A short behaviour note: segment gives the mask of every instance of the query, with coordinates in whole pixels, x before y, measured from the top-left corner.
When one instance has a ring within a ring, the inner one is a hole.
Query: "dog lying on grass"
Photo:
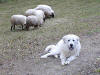
[[[80,41],[78,36],[73,34],[67,34],[69,35],[65,35],[56,45],[50,45],[46,47],[45,51],[48,51],[48,53],[40,57],[43,58],[47,58],[48,56],[52,56],[52,55],[56,57],[58,57],[59,54],[60,56],[62,66],[63,65],[68,64],[72,61],[77,58],[77,55],[78,57],[80,52],[81,46]],[[66,61],[67,54],[68,56],[70,52],[70,56]]]

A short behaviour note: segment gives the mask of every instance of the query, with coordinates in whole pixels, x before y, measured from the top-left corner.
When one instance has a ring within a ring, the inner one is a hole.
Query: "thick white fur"
[[[11,18],[11,30],[14,29],[15,29],[15,25],[21,25],[23,30],[23,27],[26,23],[26,16],[22,15],[12,15]]]
[[[46,17],[50,17],[53,13],[54,15],[54,11],[50,6],[46,5],[39,5],[35,8],[33,9],[40,10],[44,11]]]
[[[63,65],[68,64],[72,61],[78,57],[76,56],[79,56],[80,51],[81,47],[80,40],[79,42],[79,37],[73,34],[68,34],[70,35],[66,35],[55,45],[50,45],[46,47],[45,51],[48,51],[48,53],[40,57],[43,58],[47,58],[47,57],[52,55],[57,56],[59,53],[60,57],[62,66]],[[69,52],[71,54],[69,58],[66,60],[67,55],[69,55]],[[70,46],[72,43],[73,47],[74,48],[69,48],[72,46]]]
[[[30,16],[28,16],[27,19],[27,23],[32,24],[29,26],[32,26],[37,25],[37,26],[41,23],[38,22],[38,18],[36,16],[32,15]]]
[[[36,14],[36,10],[34,9],[29,9],[25,11],[25,15],[28,16],[35,15]]]
[[[28,17],[32,22],[34,24],[36,24],[36,22],[39,26],[43,24],[45,16],[43,11],[41,10],[29,9],[25,12],[26,17],[27,15]],[[33,17],[33,21],[32,19]]]
[[[43,11],[41,10],[36,10],[35,16],[37,16],[38,20],[38,22],[41,24],[39,25],[43,24],[45,16]]]
[[[42,22],[45,17],[45,15],[43,11],[41,10],[29,9],[27,10],[26,10],[25,14],[26,16],[30,16],[33,15],[38,17],[41,22]]]
[[[11,23],[14,24],[19,25],[24,24],[22,25],[26,24],[26,16],[22,15],[15,15],[11,16]]]

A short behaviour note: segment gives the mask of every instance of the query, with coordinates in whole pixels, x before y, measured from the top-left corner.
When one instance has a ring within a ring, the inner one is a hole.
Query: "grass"
[[[94,71],[100,73],[100,69],[97,69]]]
[[[99,26],[100,14],[100,0],[63,0],[14,0],[16,1],[11,1],[3,3],[0,4],[0,54],[1,58],[0,59],[11,59],[15,58],[20,59],[18,58],[23,58],[26,56],[30,55],[34,56],[40,52],[49,44],[56,43],[59,39],[60,41],[61,37],[69,33],[73,33],[78,35],[82,35],[84,34],[88,35],[92,34],[91,35],[97,32],[100,32]],[[56,16],[54,19],[50,19],[46,20],[46,21],[41,28],[34,30],[27,31],[23,31],[17,30],[13,32],[10,31],[10,25],[11,27],[10,20],[11,15],[16,14],[24,14],[25,10],[36,7],[39,4],[47,4],[53,7],[53,8],[55,12]]]

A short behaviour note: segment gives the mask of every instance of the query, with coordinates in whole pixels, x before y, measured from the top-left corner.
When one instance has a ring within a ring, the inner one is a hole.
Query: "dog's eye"
[[[69,39],[68,42],[70,41]]]
[[[74,39],[73,41],[75,41]]]

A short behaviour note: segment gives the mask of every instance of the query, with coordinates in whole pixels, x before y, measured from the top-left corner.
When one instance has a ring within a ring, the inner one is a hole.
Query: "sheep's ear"
[[[65,36],[61,39],[63,39],[64,43],[66,43],[66,36]]]

